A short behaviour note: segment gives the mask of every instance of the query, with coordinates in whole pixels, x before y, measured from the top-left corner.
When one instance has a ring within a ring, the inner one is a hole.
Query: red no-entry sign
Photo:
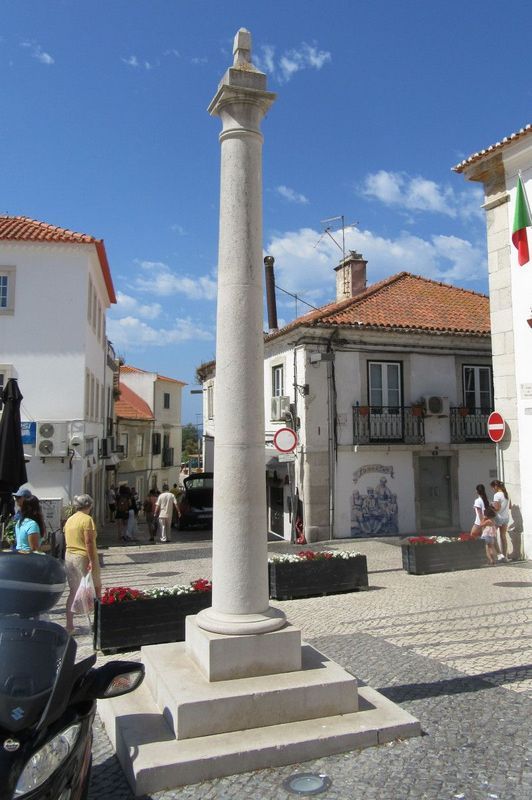
[[[500,442],[504,436],[505,432],[505,423],[504,419],[500,413],[495,411],[489,415],[487,425],[489,438],[496,443]]]
[[[297,434],[291,428],[283,427],[278,430],[274,436],[273,442],[276,449],[281,453],[289,453],[293,451],[297,444]]]

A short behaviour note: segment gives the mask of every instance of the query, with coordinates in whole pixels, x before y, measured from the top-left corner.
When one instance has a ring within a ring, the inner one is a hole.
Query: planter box
[[[361,554],[355,558],[345,559],[340,558],[305,561],[298,563],[269,563],[269,577],[270,597],[279,600],[355,591],[368,588],[367,558]]]
[[[104,651],[126,648],[137,648],[144,645],[183,641],[185,637],[185,618],[189,615],[194,615],[212,604],[212,595],[209,591],[185,595],[181,595],[151,599],[143,599],[113,604],[103,604],[99,601],[95,600],[94,627],[94,648]]]
[[[477,540],[464,542],[421,545],[401,545],[403,567],[409,574],[424,574],[480,568],[487,565],[487,560],[484,541]]]

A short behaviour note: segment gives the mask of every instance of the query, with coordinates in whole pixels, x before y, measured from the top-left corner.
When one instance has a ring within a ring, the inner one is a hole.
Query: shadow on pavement
[[[455,678],[442,680],[434,682],[405,684],[387,687],[381,687],[377,690],[390,700],[399,703],[403,701],[421,699],[433,697],[482,691],[487,689],[502,688],[495,679],[499,678],[503,679],[510,673],[516,673],[521,681],[532,676],[532,664],[512,668],[508,668],[482,673],[478,675],[459,676]]]

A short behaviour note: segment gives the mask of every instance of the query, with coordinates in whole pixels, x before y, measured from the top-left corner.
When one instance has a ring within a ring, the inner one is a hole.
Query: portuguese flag
[[[526,195],[523,188],[520,175],[517,185],[513,227],[512,236],[512,241],[518,252],[518,262],[521,267],[529,261],[529,251],[527,235],[527,227],[532,226],[532,223]]]

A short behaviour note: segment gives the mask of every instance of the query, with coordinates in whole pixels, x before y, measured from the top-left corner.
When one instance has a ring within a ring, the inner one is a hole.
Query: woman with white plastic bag
[[[67,601],[66,612],[66,628],[69,633],[74,633],[73,613],[87,613],[86,611],[76,612],[73,608],[74,601],[82,580],[90,573],[91,581],[85,579],[85,589],[80,592],[86,603],[90,592],[90,584],[92,580],[94,596],[99,598],[101,594],[101,585],[100,568],[96,544],[96,530],[94,522],[90,515],[93,507],[93,499],[87,494],[74,497],[73,504],[76,511],[67,521],[64,528],[66,549],[65,560],[67,579],[70,591]]]

